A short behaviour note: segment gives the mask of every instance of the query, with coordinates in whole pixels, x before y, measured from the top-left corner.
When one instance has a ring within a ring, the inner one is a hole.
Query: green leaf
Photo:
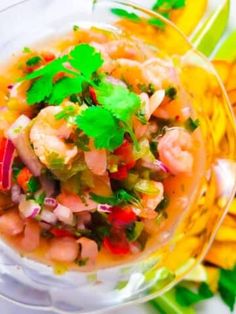
[[[129,12],[123,9],[117,8],[112,8],[111,11],[113,14],[119,16],[119,17],[124,18],[131,20],[135,22],[139,22],[141,19],[138,15],[132,12],[132,13]]]
[[[29,89],[28,88],[27,95],[27,103],[30,105],[34,105],[34,104],[42,102],[43,100],[51,94],[53,86],[52,82],[52,78],[50,75],[46,75],[44,76],[43,76],[34,81]]]
[[[144,226],[143,222],[137,221],[130,226],[126,228],[126,236],[128,240],[132,242],[137,240],[140,236],[144,228]]]
[[[39,190],[40,186],[38,179],[35,177],[31,177],[27,185],[28,191],[28,192],[33,193],[34,193]]]
[[[200,123],[199,119],[193,120],[191,117],[189,118],[185,121],[185,127],[189,132],[193,132],[199,127]]]
[[[182,306],[190,306],[199,302],[210,298],[213,297],[213,294],[206,283],[202,283],[199,288],[197,293],[183,286],[179,285],[176,286],[176,301]]]
[[[26,61],[26,65],[28,66],[32,66],[36,65],[41,62],[42,58],[39,56],[35,56],[31,58]]]
[[[154,18],[150,18],[148,21],[149,24],[158,28],[162,28],[161,29],[165,28],[166,25],[165,22],[158,18],[152,17]],[[168,19],[170,18],[170,13],[168,12],[164,12],[159,14],[163,15],[162,16]]]
[[[186,4],[186,0],[156,0],[156,1],[153,6],[152,9],[157,11],[161,10],[165,10],[178,9],[183,8]]]
[[[77,46],[70,52],[70,56],[74,59],[70,60],[70,64],[76,69],[80,71],[87,79],[90,79],[91,75],[97,71],[102,65],[104,61],[103,60],[101,54],[102,53],[97,52],[95,48],[87,44],[82,44]]]
[[[175,99],[177,95],[177,91],[175,87],[170,87],[166,89],[165,92],[165,97],[166,95],[169,99],[173,100]]]
[[[65,77],[53,85],[53,88],[52,93],[49,98],[48,101],[49,104],[57,105],[61,103],[65,98],[71,96],[69,95],[80,93],[82,90],[83,77],[75,77],[73,78],[69,77]]]
[[[233,313],[236,300],[236,266],[231,270],[220,269],[220,275],[219,279],[218,288],[220,295],[224,302],[230,309]]]
[[[219,8],[213,12],[210,16],[195,34],[191,40],[194,46],[200,51],[207,56],[210,56],[214,50],[217,44],[224,32],[227,26],[229,17],[230,5],[230,0],[224,0],[223,4],[219,6]]]
[[[79,128],[88,136],[93,137],[96,148],[101,149],[99,148],[104,148],[112,151],[116,148],[122,144],[124,136],[124,130],[120,127],[118,122],[109,111],[104,108],[92,106],[87,109],[80,115],[76,117],[75,122]]]
[[[131,204],[137,204],[139,201],[139,199],[135,196],[123,189],[121,189],[115,192],[112,196],[108,197],[106,197],[94,194],[95,193],[91,193],[91,196],[92,200],[93,200],[99,204],[107,204],[113,206],[117,206],[117,205],[130,203]]]
[[[150,301],[150,303],[152,306],[153,307],[162,314],[194,314],[196,313],[194,309],[191,307],[184,307],[177,303],[175,296],[175,289],[173,289],[165,293],[159,297],[154,299],[155,300]]]
[[[126,87],[121,86],[112,84],[107,82],[102,82],[96,89],[96,94],[98,101],[104,108],[108,110],[118,119],[126,123],[130,121],[132,116],[137,112],[141,105],[141,101],[139,96],[134,93],[129,91]]]

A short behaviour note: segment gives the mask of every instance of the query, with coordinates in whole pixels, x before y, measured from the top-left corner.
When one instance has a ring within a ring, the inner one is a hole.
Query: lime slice
[[[184,279],[189,281],[200,282],[206,282],[208,278],[207,276],[207,272],[205,268],[202,264],[200,264],[196,266]]]
[[[191,40],[194,46],[200,51],[207,56],[210,56],[224,32],[228,24],[230,8],[230,0],[225,0],[222,5],[219,6],[217,10],[210,15],[200,28],[195,34]]]
[[[226,60],[231,62],[235,60],[236,58],[236,30],[235,30],[229,34],[226,39],[225,38],[219,48],[214,57],[214,59],[221,60]]]

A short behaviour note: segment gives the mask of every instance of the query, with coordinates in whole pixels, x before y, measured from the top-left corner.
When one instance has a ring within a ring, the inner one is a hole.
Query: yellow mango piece
[[[231,66],[231,67],[228,80],[226,86],[226,87],[228,91],[236,89],[236,62],[234,62]]]
[[[235,241],[236,243],[236,229],[234,228],[223,225],[222,225],[218,231],[216,236],[215,239],[216,240],[222,242],[231,241]]]
[[[231,65],[230,63],[226,61],[215,60],[214,59],[213,64],[217,71],[220,77],[224,83],[224,85],[227,81],[228,80],[230,71]]]
[[[203,268],[205,268],[207,275],[207,283],[209,284],[211,291],[215,293],[216,292],[218,288],[219,274],[219,269],[215,267],[210,267],[206,266]]]
[[[236,106],[236,89],[229,91],[228,94],[230,101],[232,106]]]
[[[233,215],[236,215],[236,198],[234,198],[229,209],[229,213]]]
[[[187,0],[185,8],[178,14],[178,11],[172,18],[176,25],[187,35],[191,34],[192,32],[198,24],[201,19],[204,15],[207,7],[208,1],[209,0]]]
[[[209,262],[219,267],[225,268],[228,269],[232,269],[236,263],[236,242],[228,242],[224,243],[216,241],[215,241],[209,251],[205,259],[205,261]]]

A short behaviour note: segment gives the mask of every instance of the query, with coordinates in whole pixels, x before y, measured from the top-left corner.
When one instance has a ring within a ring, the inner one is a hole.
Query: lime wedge
[[[210,15],[200,28],[195,34],[191,40],[194,47],[200,51],[207,56],[210,56],[224,32],[228,24],[230,8],[230,0],[224,0],[223,4],[220,5],[217,10]]]
[[[221,60],[226,60],[231,62],[235,60],[236,58],[236,30],[235,30],[229,34],[226,39],[225,38],[219,48],[214,57],[214,59]]]

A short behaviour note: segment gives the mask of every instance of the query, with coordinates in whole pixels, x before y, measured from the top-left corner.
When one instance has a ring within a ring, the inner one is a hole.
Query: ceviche
[[[23,53],[14,56],[7,66],[2,67],[0,79],[1,93],[0,102],[0,231],[5,240],[22,254],[50,264],[61,263],[80,268],[119,263],[134,258],[166,240],[193,199],[194,193],[203,175],[205,156],[201,130],[191,102],[191,97],[181,84],[181,60],[160,56],[159,49],[127,33],[94,27],[86,28],[74,26],[73,32],[62,39],[50,41],[34,48],[24,48]]]

